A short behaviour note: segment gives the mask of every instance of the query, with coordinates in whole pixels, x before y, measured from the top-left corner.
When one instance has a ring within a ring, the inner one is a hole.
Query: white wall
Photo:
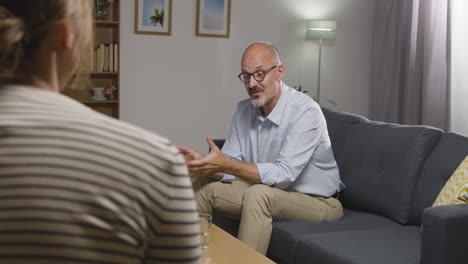
[[[304,19],[337,19],[337,41],[326,42],[322,50],[321,102],[324,106],[365,115],[368,115],[368,103],[373,5],[374,0],[252,0],[246,1],[232,0],[231,23],[231,35],[229,39],[194,37],[195,9],[195,1],[173,0],[172,36],[140,35],[133,34],[134,8],[134,1],[122,0],[121,5],[121,119],[159,133],[172,139],[175,144],[189,146],[206,153],[207,149],[205,137],[224,138],[228,132],[232,115],[238,101],[247,97],[243,86],[236,76],[240,70],[240,57],[245,47],[254,40],[263,40],[272,42],[279,48],[286,71],[285,82],[292,86],[300,84],[310,94],[315,94],[317,73],[318,47],[317,42],[304,42]],[[329,100],[336,102],[337,106],[331,105]]]
[[[466,14],[468,11],[468,1],[464,0],[452,0],[452,22],[451,69],[451,94],[450,99],[451,103],[450,116],[450,130],[464,135],[468,137],[468,76],[467,72],[468,66],[468,54],[466,42],[468,44],[468,21],[466,18]]]

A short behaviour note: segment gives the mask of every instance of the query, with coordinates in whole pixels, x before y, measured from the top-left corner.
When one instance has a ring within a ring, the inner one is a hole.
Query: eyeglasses
[[[248,84],[250,81],[251,76],[258,82],[259,82],[263,81],[268,73],[276,67],[279,65],[274,65],[269,69],[265,71],[266,70],[258,70],[252,73],[245,72],[241,72],[238,76],[238,77],[244,84]]]

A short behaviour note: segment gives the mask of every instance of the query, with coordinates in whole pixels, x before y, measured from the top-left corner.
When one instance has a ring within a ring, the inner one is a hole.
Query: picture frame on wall
[[[135,0],[135,21],[134,30],[135,34],[165,35],[169,36],[171,35],[172,9],[172,0]]]
[[[230,38],[230,22],[231,4],[231,0],[197,0],[196,7],[196,31],[195,35],[201,37]]]

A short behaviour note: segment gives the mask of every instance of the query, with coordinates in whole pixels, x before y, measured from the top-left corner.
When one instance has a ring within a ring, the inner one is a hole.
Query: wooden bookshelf
[[[107,0],[107,17],[104,19],[97,19],[93,22],[94,36],[93,48],[88,57],[89,62],[81,68],[78,74],[85,74],[89,75],[91,82],[88,87],[79,87],[75,89],[66,89],[63,93],[77,100],[99,112],[106,114],[115,118],[119,118],[120,98],[120,6],[120,0]],[[118,89],[113,93],[113,97],[106,100],[93,100],[92,95],[92,87],[102,87],[106,88],[113,85]]]

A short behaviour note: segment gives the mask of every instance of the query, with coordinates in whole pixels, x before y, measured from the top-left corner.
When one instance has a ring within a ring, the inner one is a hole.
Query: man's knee
[[[266,185],[262,184],[257,184],[250,186],[246,191],[243,198],[243,206],[245,207],[259,205],[263,205],[270,204],[270,198],[272,194],[272,188]]]
[[[195,198],[197,203],[198,211],[201,213],[206,213],[211,214],[212,212],[213,198],[213,185],[217,183],[215,182],[204,182],[206,183],[199,188],[195,190]]]
[[[228,187],[223,183],[219,181],[208,181],[205,185],[195,191],[195,196],[197,201],[198,207],[199,212],[206,213],[211,213],[212,209],[217,209],[213,207],[215,207],[216,199],[221,197],[222,200],[225,195],[226,191]]]

